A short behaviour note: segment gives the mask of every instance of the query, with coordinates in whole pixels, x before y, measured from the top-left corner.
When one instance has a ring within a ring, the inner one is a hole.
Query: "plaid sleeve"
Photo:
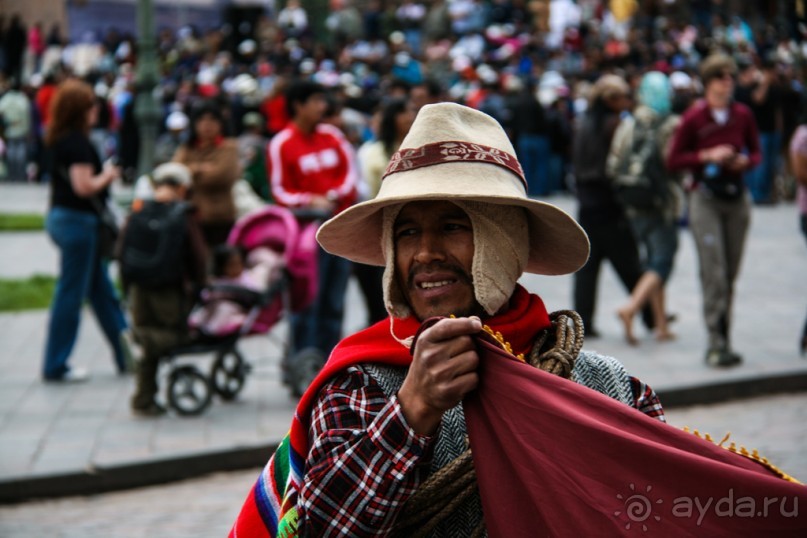
[[[397,397],[387,398],[377,383],[359,369],[351,368],[331,381],[322,389],[312,414],[311,431],[311,450],[308,457],[299,502],[301,509],[301,535],[324,536],[384,536],[388,533],[400,508],[413,493],[429,471],[434,437],[417,435],[406,423]]]
[[[662,422],[666,422],[665,414],[660,401],[656,393],[649,385],[634,377],[630,377],[631,387],[634,399],[633,406],[640,411],[651,417],[656,418]]]

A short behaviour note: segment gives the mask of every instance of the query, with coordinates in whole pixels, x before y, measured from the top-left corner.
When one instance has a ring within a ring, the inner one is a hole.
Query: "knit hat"
[[[476,256],[476,252],[488,249],[479,242],[500,242],[499,233],[525,236],[514,241],[512,249],[527,250],[524,263],[514,263],[512,271],[531,273],[557,275],[574,272],[586,262],[589,251],[588,237],[574,219],[556,206],[527,197],[524,175],[509,139],[499,123],[487,114],[455,103],[441,103],[422,107],[397,153],[392,156],[375,199],[352,206],[324,223],[317,232],[317,239],[326,251],[360,263],[384,266],[394,260],[391,239],[387,237],[398,211],[409,201],[449,201],[463,208],[474,225],[475,259],[489,254]],[[506,228],[500,216],[518,212],[519,207],[525,216],[526,225],[518,223],[518,216]],[[475,286],[483,284],[486,263],[473,261],[479,275],[474,275]],[[495,304],[497,300],[484,298],[500,293],[483,291],[482,304],[486,309]],[[502,232],[487,230],[497,225],[501,226]],[[389,297],[387,303],[397,304],[396,297]],[[489,205],[494,206],[490,211],[479,209]],[[477,231],[486,237],[477,240]],[[499,283],[503,293],[508,286]]]

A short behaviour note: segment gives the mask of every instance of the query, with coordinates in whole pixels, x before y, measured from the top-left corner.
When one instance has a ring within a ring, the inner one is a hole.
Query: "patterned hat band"
[[[458,141],[445,141],[425,145],[417,148],[400,150],[393,154],[384,174],[382,180],[393,174],[439,164],[463,162],[474,163],[487,163],[499,166],[508,170],[516,175],[521,181],[526,191],[527,185],[522,168],[515,156],[496,148],[474,143]]]

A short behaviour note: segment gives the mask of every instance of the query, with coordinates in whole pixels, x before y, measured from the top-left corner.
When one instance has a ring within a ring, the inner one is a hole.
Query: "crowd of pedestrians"
[[[422,105],[455,100],[498,119],[515,146],[532,197],[567,191],[578,197],[578,220],[591,240],[591,259],[574,277],[574,307],[585,321],[587,337],[596,337],[595,312],[599,268],[608,259],[624,284],[628,301],[618,311],[628,342],[639,343],[631,323],[638,313],[660,342],[675,338],[669,324],[676,316],[665,311],[664,286],[672,270],[679,224],[689,222],[698,247],[708,340],[706,362],[725,367],[743,360],[730,346],[731,300],[753,204],[769,204],[795,197],[802,144],[793,150],[790,137],[800,124],[807,32],[802,13],[784,17],[746,7],[743,18],[723,2],[637,2],[603,1],[437,0],[369,1],[360,9],[347,0],[333,1],[321,35],[299,0],[278,3],[253,23],[250,36],[237,42],[224,28],[160,28],[157,38],[161,78],[156,92],[163,112],[154,166],[170,161],[184,164],[190,172],[189,197],[208,249],[223,243],[235,221],[256,204],[271,203],[334,214],[377,193],[385,167]],[[50,182],[57,194],[70,185],[52,141],[54,94],[81,78],[96,103],[86,135],[96,157],[87,152],[86,169],[100,191],[112,176],[99,163],[116,156],[123,182],[135,183],[138,203],[154,197],[153,177],[136,175],[139,139],[135,114],[137,47],[134,37],[111,30],[68,43],[55,27],[43,38],[41,24],[26,29],[19,17],[0,19],[1,181]],[[345,287],[351,268],[345,260],[320,252],[322,295],[294,321],[297,346],[316,346],[327,352],[339,340]],[[352,268],[365,290],[370,324],[386,315],[379,291],[380,270],[357,266]],[[56,378],[66,375],[64,351],[44,376]],[[636,181],[652,177],[656,184],[650,201]],[[87,212],[95,211],[78,191]],[[804,214],[804,187],[798,188]],[[54,317],[64,307],[54,301]]]

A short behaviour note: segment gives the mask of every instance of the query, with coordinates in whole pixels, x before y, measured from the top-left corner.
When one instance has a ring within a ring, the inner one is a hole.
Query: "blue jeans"
[[[317,297],[311,305],[301,312],[292,316],[291,320],[293,335],[293,342],[292,351],[296,352],[309,347],[315,347],[327,356],[340,340],[341,336],[346,289],[351,271],[351,262],[345,259],[326,252],[320,248],[318,254],[318,286]]]
[[[28,148],[26,138],[10,138],[6,140],[7,151],[6,149],[6,160],[8,168],[8,177],[11,182],[23,182],[27,180],[27,172],[26,168],[28,159]]]
[[[650,270],[658,274],[662,281],[666,283],[672,271],[674,260],[678,247],[678,232],[675,222],[669,221],[664,216],[655,214],[650,215],[642,214],[631,217],[629,220],[640,250],[640,257],[645,271]]]
[[[549,183],[549,159],[550,151],[549,140],[545,135],[521,134],[518,139],[517,153],[523,169],[528,186],[528,195],[533,196],[548,195],[551,189]]]
[[[548,178],[549,193],[565,190],[565,182],[566,168],[564,158],[562,155],[552,152],[550,152],[548,159]]]
[[[60,274],[50,309],[50,315],[43,367],[43,376],[48,379],[60,379],[69,369],[67,362],[74,346],[78,331],[82,306],[88,300],[107,340],[113,349],[116,366],[120,372],[125,371],[126,364],[121,342],[121,333],[126,327],[126,322],[116,293],[109,278],[106,263],[97,256],[97,241],[98,217],[94,214],[56,206],[49,213],[46,220],[46,230],[60,251]]]
[[[779,132],[761,132],[759,136],[760,140],[761,156],[761,162],[757,167],[747,172],[745,176],[745,180],[753,200],[755,203],[771,201],[772,192],[774,179],[777,172],[779,160],[779,151],[781,143],[781,136]]]

